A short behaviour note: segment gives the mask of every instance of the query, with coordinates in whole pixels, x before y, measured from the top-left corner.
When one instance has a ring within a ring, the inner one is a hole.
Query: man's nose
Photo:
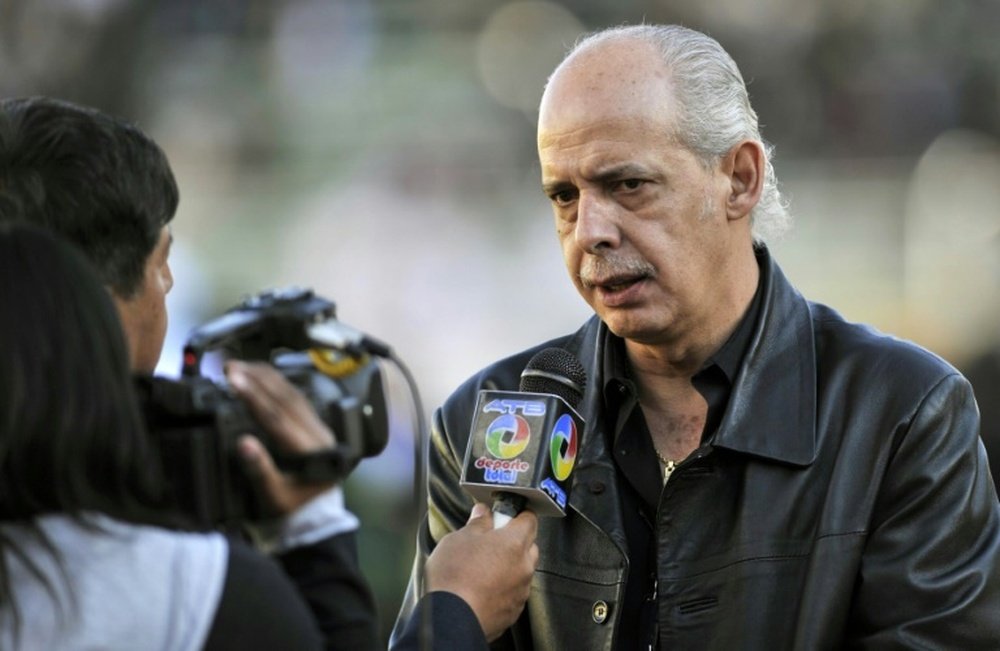
[[[620,243],[620,233],[617,220],[618,216],[614,205],[605,199],[592,193],[582,192],[578,200],[575,236],[578,245],[582,250],[592,253],[604,248],[617,248]]]

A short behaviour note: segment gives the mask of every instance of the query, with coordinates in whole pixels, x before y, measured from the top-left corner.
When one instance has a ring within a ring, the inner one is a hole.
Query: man
[[[165,297],[174,285],[169,263],[170,227],[180,196],[163,150],[137,128],[98,111],[47,98],[0,100],[0,221],[25,220],[44,226],[80,247],[108,287],[124,325],[133,371],[151,374],[162,350],[167,321]],[[283,526],[274,543],[285,574],[292,579],[312,611],[328,648],[376,649],[375,613],[370,591],[358,568],[355,537],[358,520],[344,508],[340,487],[304,484],[280,472],[259,440],[247,435],[238,443],[245,462]],[[494,531],[479,511],[443,545],[445,551],[427,561],[426,584],[430,595],[421,605],[430,615],[415,617],[399,648],[415,648],[425,635],[424,620],[436,625],[435,648],[482,648],[515,620],[523,607],[536,558],[534,516],[517,519],[507,531]],[[309,452],[335,445],[335,438],[301,394],[271,366],[233,361],[225,369],[230,386],[246,402],[263,427],[289,452]],[[267,605],[273,618],[247,617],[262,604],[250,602],[247,595],[263,593],[261,582],[276,581],[256,559],[248,559],[233,547],[207,648],[261,648],[285,619],[303,620],[283,599]],[[275,595],[288,592],[275,583]]]
[[[457,483],[478,389],[515,390],[524,365],[541,348],[560,345],[581,359],[589,379],[580,410],[586,421],[565,519],[543,519],[539,526],[540,559],[525,613],[495,648],[538,649],[643,649],[1000,648],[1000,511],[978,435],[977,409],[969,385],[954,369],[924,349],[845,321],[831,309],[805,300],[790,285],[764,245],[762,234],[779,229],[786,217],[742,77],[733,61],[713,39],[682,27],[645,25],[601,31],[578,44],[551,75],[539,106],[538,147],[543,187],[553,206],[556,229],[570,278],[595,315],[577,332],[494,363],[462,385],[435,415],[427,532],[418,542],[426,554],[444,533],[459,526],[471,503]]]

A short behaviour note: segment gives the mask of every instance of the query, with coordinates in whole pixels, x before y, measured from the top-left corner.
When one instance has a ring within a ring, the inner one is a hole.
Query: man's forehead
[[[653,44],[632,38],[622,38],[594,44],[571,55],[559,65],[550,78],[543,94],[543,104],[546,96],[581,93],[590,95],[610,92],[630,94],[642,92],[645,85],[658,79],[664,82],[668,80],[668,69]]]
[[[654,143],[658,146],[677,142],[673,107],[665,103],[634,102],[621,104],[614,107],[589,105],[585,103],[575,109],[565,105],[540,118],[537,139],[538,152],[543,161],[567,156],[582,157],[598,152],[627,158]]]
[[[663,122],[672,110],[673,101],[669,76],[657,59],[650,66],[638,61],[633,65],[627,61],[609,62],[600,60],[593,66],[582,65],[587,61],[580,61],[578,65],[562,69],[552,79],[543,96],[539,113],[538,134],[552,130],[560,131],[599,123],[611,123],[617,120],[634,119]]]
[[[565,112],[548,120],[539,122],[538,139],[539,149],[550,147],[570,147],[582,144],[600,142],[606,145],[621,144],[627,146],[634,145],[636,139],[644,140],[672,135],[669,106],[658,111],[641,104],[637,110],[635,106],[624,106],[621,111],[592,112],[582,111],[572,114]]]

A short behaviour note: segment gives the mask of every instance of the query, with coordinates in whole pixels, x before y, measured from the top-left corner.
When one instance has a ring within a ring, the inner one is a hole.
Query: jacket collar
[[[810,465],[816,458],[816,366],[814,336],[809,304],[788,281],[765,247],[756,251],[760,262],[763,299],[761,310],[749,348],[736,378],[725,414],[712,444],[717,447],[800,466]]]
[[[727,408],[715,437],[710,442],[711,446],[799,466],[811,465],[816,455],[816,363],[813,331],[808,303],[788,281],[765,247],[759,247],[757,253],[761,268],[762,302],[748,349],[735,379]],[[579,460],[580,469],[609,457],[605,436],[594,436],[594,424],[602,421],[604,379],[601,375],[607,328],[595,315],[567,343],[566,348],[575,353],[587,369],[589,379],[581,406],[588,431]]]

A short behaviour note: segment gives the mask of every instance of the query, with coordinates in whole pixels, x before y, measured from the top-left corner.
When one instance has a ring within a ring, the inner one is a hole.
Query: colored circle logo
[[[530,426],[523,417],[513,414],[504,414],[491,422],[486,431],[486,449],[497,459],[511,459],[521,454],[527,447],[530,437]]]
[[[574,466],[577,452],[578,440],[576,423],[570,414],[564,414],[557,420],[550,437],[550,456],[552,468],[555,478],[560,481],[565,480],[570,474]]]

